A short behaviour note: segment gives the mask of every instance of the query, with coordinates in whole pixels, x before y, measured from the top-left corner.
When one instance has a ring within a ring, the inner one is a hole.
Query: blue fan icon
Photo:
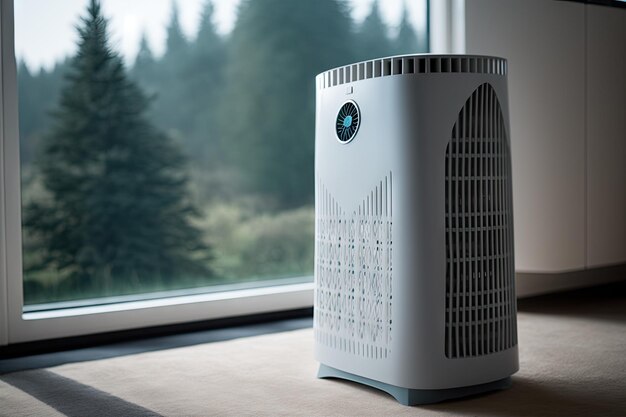
[[[342,105],[337,116],[336,125],[336,134],[340,142],[347,143],[353,139],[357,132],[360,122],[360,115],[358,107],[354,101],[348,101]]]

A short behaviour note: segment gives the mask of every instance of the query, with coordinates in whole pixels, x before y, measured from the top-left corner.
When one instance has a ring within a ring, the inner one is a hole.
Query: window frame
[[[313,306],[314,282],[237,289],[229,291],[198,294],[51,310],[47,311],[24,312],[23,293],[20,162],[19,157],[19,131],[16,58],[15,57],[13,0],[0,0],[0,168],[0,346],[18,343],[174,324],[305,308]]]

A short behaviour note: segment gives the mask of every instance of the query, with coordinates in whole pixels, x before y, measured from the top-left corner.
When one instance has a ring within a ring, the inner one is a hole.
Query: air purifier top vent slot
[[[329,70],[317,76],[318,88],[326,88],[362,80],[388,76],[408,74],[451,73],[469,73],[507,75],[507,61],[503,58],[484,56],[450,55],[426,55],[412,55],[391,57],[366,61]]]

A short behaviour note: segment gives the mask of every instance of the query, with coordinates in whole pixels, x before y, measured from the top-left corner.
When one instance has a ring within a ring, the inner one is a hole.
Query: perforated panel
[[[474,357],[504,350],[517,344],[512,219],[511,171],[509,149],[501,107],[493,87],[485,82],[468,99],[459,114],[446,150],[445,168],[446,172],[445,188],[446,198],[445,222],[446,226],[446,322],[445,353],[448,358]]]
[[[330,347],[368,358],[380,359],[388,357],[392,333],[392,179],[390,172],[370,192],[355,211],[348,213],[342,208],[319,180],[317,189],[318,197],[316,211],[316,259],[315,334],[316,340]]]

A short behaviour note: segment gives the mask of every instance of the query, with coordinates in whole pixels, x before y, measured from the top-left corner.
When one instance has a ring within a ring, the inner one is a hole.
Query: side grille
[[[449,358],[473,357],[502,351],[517,344],[513,241],[511,173],[510,158],[505,123],[495,91],[490,84],[486,83],[476,89],[464,105],[452,130],[445,157],[445,182],[446,204],[445,208],[446,242],[446,316],[445,355]]]

